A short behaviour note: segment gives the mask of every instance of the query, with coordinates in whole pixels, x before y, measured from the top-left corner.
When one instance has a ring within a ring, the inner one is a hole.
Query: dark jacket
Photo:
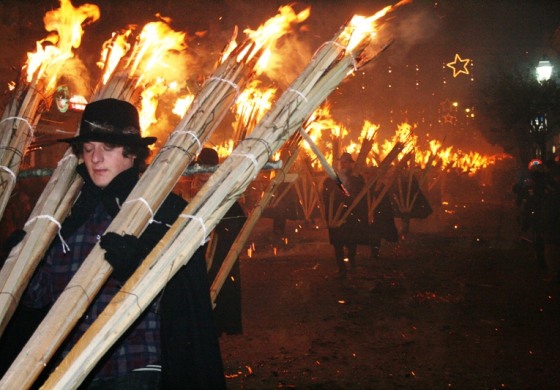
[[[369,244],[368,223],[368,215],[366,198],[364,196],[353,209],[343,223],[338,227],[331,226],[332,221],[328,220],[330,212],[334,216],[340,207],[342,216],[352,204],[355,198],[365,185],[363,177],[354,175],[349,177],[346,190],[350,193],[350,196],[345,195],[341,189],[335,181],[329,178],[324,181],[322,193],[325,211],[327,215],[327,219],[330,243],[334,245],[350,243],[365,244]]]

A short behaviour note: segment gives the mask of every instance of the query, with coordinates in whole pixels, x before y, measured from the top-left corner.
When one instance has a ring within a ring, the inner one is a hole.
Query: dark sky
[[[388,17],[382,31],[396,39],[395,43],[382,55],[349,80],[329,98],[339,121],[360,129],[364,119],[383,120],[391,109],[404,116],[412,116],[416,112],[429,110],[445,99],[468,99],[478,80],[488,77],[499,64],[512,64],[526,70],[535,65],[540,57],[545,54],[553,60],[557,59],[560,42],[553,43],[552,36],[556,28],[560,26],[560,1],[500,0],[443,0],[439,1],[417,0],[397,10]],[[77,54],[90,68],[98,58],[102,42],[110,37],[111,32],[132,24],[142,24],[153,20],[156,13],[173,18],[172,27],[192,35],[197,31],[209,30],[207,37],[192,43],[191,49],[200,66],[197,72],[207,75],[235,25],[254,29],[276,13],[277,9],[288,2],[271,1],[207,0],[101,0],[89,2],[100,6],[101,19],[85,29],[82,46]],[[392,2],[375,0],[312,0],[295,3],[296,10],[311,6],[311,14],[304,31],[299,32],[295,41],[287,42],[285,50],[297,47],[297,53],[287,54],[285,58],[293,61],[292,67],[286,66],[280,82],[285,84],[295,77],[321,43],[330,40],[342,24],[354,14],[370,15]],[[32,49],[35,41],[44,37],[42,17],[46,11],[59,6],[59,1],[17,0],[0,0],[0,10],[2,54],[0,82],[4,85],[13,77],[9,67],[20,68],[26,52]],[[452,61],[456,53],[472,61],[471,74],[452,78],[452,70],[444,66]],[[73,1],[75,7],[84,1]]]

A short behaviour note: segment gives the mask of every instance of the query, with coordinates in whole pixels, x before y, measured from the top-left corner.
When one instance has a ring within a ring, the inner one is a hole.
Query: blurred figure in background
[[[218,335],[225,333],[229,335],[242,334],[241,276],[239,259],[237,258],[216,299],[214,311]],[[231,247],[242,228],[246,220],[245,212],[239,203],[235,202],[217,225],[211,235],[206,254],[209,281],[212,285]],[[198,157],[196,163],[202,166],[216,166],[220,163],[218,154],[213,148],[203,148]],[[212,173],[200,173],[193,178],[193,192],[197,193],[210,177]]]
[[[340,209],[343,215],[353,202],[355,197],[364,186],[364,180],[362,176],[353,174],[354,161],[350,153],[344,152],[338,160],[338,168],[337,173],[344,187],[350,195],[345,194],[333,179],[327,178],[324,183],[322,192],[324,205],[326,211],[329,236],[329,240],[334,250],[336,262],[338,269],[338,277],[343,280],[347,275],[346,258],[353,272],[356,268],[356,259],[357,247],[359,243],[369,242],[368,216],[365,198],[353,209],[339,227],[336,220],[331,220],[330,216],[335,216]]]

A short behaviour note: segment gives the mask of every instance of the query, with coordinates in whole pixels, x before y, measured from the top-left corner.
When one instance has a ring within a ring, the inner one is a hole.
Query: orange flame
[[[103,84],[106,84],[116,68],[120,61],[130,49],[131,45],[128,41],[130,36],[132,33],[132,29],[128,29],[120,33],[113,33],[112,38],[104,43],[102,47],[101,59],[97,63],[98,66],[104,70],[102,78]]]
[[[376,34],[376,25],[377,21],[391,11],[398,7],[411,2],[411,0],[403,0],[395,5],[387,6],[370,17],[366,17],[358,15],[354,16],[340,36],[342,40],[347,42],[346,44],[347,50],[352,50],[359,44],[366,39],[372,39]]]
[[[35,53],[28,53],[28,58],[25,66],[26,70],[27,82],[31,82],[35,78],[39,79],[45,77],[46,81],[45,84],[47,92],[54,88],[60,70],[67,60],[73,57],[73,49],[80,46],[83,33],[82,26],[94,22],[99,19],[100,15],[99,8],[91,4],[84,4],[75,9],[69,0],[60,0],[60,8],[47,12],[44,17],[44,22],[45,28],[49,33],[45,39],[37,42]]]
[[[246,136],[260,120],[271,107],[273,99],[277,90],[273,88],[260,89],[261,82],[257,80],[253,80],[242,92],[237,99],[234,108],[236,118],[234,123],[235,133],[235,140],[238,141],[246,137]]]
[[[257,73],[261,73],[265,68],[272,55],[271,51],[271,47],[277,39],[290,32],[294,26],[303,22],[310,16],[310,7],[298,13],[297,14],[291,6],[283,6],[279,8],[278,14],[268,20],[256,30],[246,29],[244,31],[252,44],[246,44],[240,51],[237,56],[237,61],[246,61],[251,59],[262,50],[264,51],[259,60],[255,69]],[[222,61],[230,55],[238,45],[235,41],[237,37],[237,30],[236,28],[230,41],[224,50],[222,57]]]

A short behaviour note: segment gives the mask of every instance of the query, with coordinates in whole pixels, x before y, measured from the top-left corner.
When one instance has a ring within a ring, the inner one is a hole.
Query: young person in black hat
[[[105,99],[88,104],[83,113],[78,136],[60,141],[70,143],[75,154],[84,160],[76,169],[84,181],[81,192],[61,228],[61,235],[67,247],[57,238],[50,247],[35,273],[20,303],[32,308],[50,307],[64,289],[83,261],[97,242],[106,251],[105,258],[113,267],[113,272],[84,315],[61,347],[52,363],[54,367],[97,317],[128,278],[159,241],[187,204],[183,199],[174,194],[169,195],[141,237],[111,233],[103,234],[136,184],[149,156],[149,145],[156,141],[156,137],[141,137],[137,109],[130,103],[114,99]],[[89,389],[161,389],[161,373],[162,359],[161,346],[166,342],[161,335],[162,322],[173,323],[174,310],[169,309],[158,312],[159,296],[154,302],[111,349],[86,380],[83,386]],[[214,327],[203,253],[201,249],[175,277],[196,281],[192,287],[179,283],[180,288],[175,288],[175,296],[188,302],[189,316],[184,332],[202,336],[193,342],[204,351],[204,355],[191,357],[194,367],[183,367],[189,372],[193,382],[183,384],[183,388],[213,388],[226,387],[217,338],[205,333]],[[167,339],[175,336],[167,331]],[[172,277],[170,284],[177,284]]]

